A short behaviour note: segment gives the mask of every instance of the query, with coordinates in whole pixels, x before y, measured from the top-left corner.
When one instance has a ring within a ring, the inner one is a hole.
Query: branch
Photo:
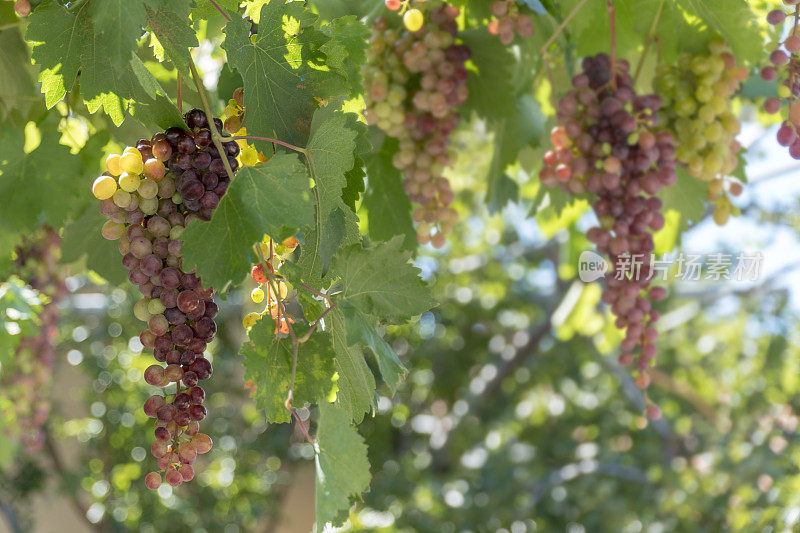
[[[283,146],[290,149],[307,155],[307,150],[277,139],[265,137],[245,135],[243,136],[236,136],[232,137],[232,140],[257,140],[264,141]]]
[[[539,55],[544,55],[547,49],[558,37],[563,31],[571,20],[583,6],[587,0],[581,0],[573,9],[562,22],[555,31],[540,49],[539,51]]]
[[[610,80],[612,89],[616,91],[617,85],[616,56],[616,39],[615,16],[615,12],[613,0],[606,0],[609,17],[610,27],[610,41],[611,39],[610,48],[610,67],[611,75]]]
[[[639,60],[637,64],[633,78],[633,84],[635,85],[641,71],[645,58],[648,54],[649,48],[655,38],[655,34],[660,17],[664,6],[665,0],[661,0],[657,11],[648,34]]]

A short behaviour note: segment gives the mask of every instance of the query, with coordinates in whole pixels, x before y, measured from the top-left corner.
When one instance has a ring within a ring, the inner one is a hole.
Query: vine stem
[[[649,51],[650,46],[655,38],[655,34],[657,27],[665,2],[665,0],[661,0],[645,42],[641,55],[637,64],[633,78],[633,83],[635,86],[643,66],[644,61]]]
[[[613,3],[613,0],[606,0],[610,24],[610,36],[611,44],[610,42],[611,51],[610,55],[611,59],[610,70],[611,75],[610,80],[612,89],[616,90],[617,86],[616,59],[616,44],[615,11]]]
[[[315,441],[310,435],[305,425],[302,421],[297,413],[295,409],[291,409],[291,412],[300,428],[303,433],[310,444],[315,445]]]
[[[319,324],[331,310],[333,310],[337,305],[337,303],[333,303],[330,307],[328,307],[312,325],[311,327],[302,338],[299,339],[299,343],[303,343],[307,342]]]
[[[297,285],[304,288],[310,292],[318,296],[323,298],[329,302],[331,301],[331,300],[330,296],[315,289],[301,282],[297,282]]]
[[[307,149],[299,147],[277,139],[265,137],[253,136],[246,135],[244,136],[235,136],[231,138],[234,140],[256,140],[269,142],[280,145],[303,154],[307,154]]]
[[[556,29],[555,31],[540,49],[539,51],[539,55],[543,55],[549,47],[561,34],[571,20],[583,6],[587,0],[581,0],[572,10]]]
[[[221,136],[214,123],[214,119],[205,89],[193,59],[189,55],[189,63],[194,83],[201,98],[207,120],[212,136],[212,140],[220,155],[223,165],[230,180],[233,181],[234,175],[228,159],[227,154],[221,143]]]
[[[214,0],[208,0],[217,10],[229,23],[232,20]]]
[[[177,103],[178,109],[181,114],[183,113],[182,108],[183,110],[183,80],[182,75],[178,72],[177,79]]]

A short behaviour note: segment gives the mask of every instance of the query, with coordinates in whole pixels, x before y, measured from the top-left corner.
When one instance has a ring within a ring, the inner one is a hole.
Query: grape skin
[[[202,280],[192,273],[183,271],[179,237],[185,225],[195,218],[209,220],[229,182],[228,176],[212,162],[221,160],[211,140],[204,112],[193,108],[184,118],[192,131],[175,128],[138,141],[135,147],[127,147],[122,155],[110,155],[106,161],[107,173],[96,180],[92,192],[102,200],[101,211],[111,218],[101,229],[104,237],[118,241],[123,265],[144,296],[134,307],[135,316],[148,324],[140,336],[143,346],[152,349],[157,363],[145,369],[144,380],[151,386],[164,388],[161,394],[151,396],[144,404],[145,414],[156,420],[155,439],[151,451],[165,475],[164,480],[174,487],[194,478],[194,469],[190,466],[197,454],[194,443],[198,433],[198,422],[206,416],[207,410],[202,404],[206,395],[197,383],[211,377],[214,368],[202,353],[217,331],[213,318],[218,314],[211,288],[203,288]],[[238,167],[239,146],[234,142],[226,142],[223,147],[233,169]],[[158,488],[162,481],[159,472],[151,472],[145,478],[145,485],[152,489]],[[164,387],[176,383],[176,392],[171,394]],[[211,443],[200,437],[203,448]]]

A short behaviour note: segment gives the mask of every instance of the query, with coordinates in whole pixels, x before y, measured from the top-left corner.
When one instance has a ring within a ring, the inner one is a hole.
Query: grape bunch
[[[769,54],[771,65],[761,68],[761,77],[766,81],[778,80],[778,97],[768,97],[764,102],[764,108],[766,112],[773,114],[780,113],[785,103],[788,108],[788,115],[784,120],[777,132],[777,142],[783,146],[787,147],[792,158],[800,160],[800,55],[800,36],[798,36],[798,22],[800,22],[800,0],[784,0],[784,4],[795,7],[789,14],[783,9],[775,9],[769,12],[766,17],[769,24],[782,28],[787,21],[791,28],[788,34],[782,42],[778,42],[776,48]]]
[[[500,40],[504,45],[508,45],[512,43],[516,34],[523,38],[532,36],[535,30],[532,19],[529,15],[520,12],[519,7],[514,0],[493,0],[489,5],[489,10],[494,17],[489,23],[487,27],[490,34],[499,35]]]
[[[740,130],[740,124],[733,110],[732,96],[749,74],[746,68],[737,66],[735,58],[725,41],[714,39],[709,46],[709,53],[700,55],[683,54],[675,66],[660,64],[657,69],[655,81],[655,90],[663,100],[660,114],[663,126],[674,132],[676,143],[676,157],[692,177],[708,182],[708,199],[717,205],[713,217],[718,225],[725,225],[731,213],[738,214],[738,209],[732,204],[725,191],[726,182],[730,193],[737,197],[742,191],[741,183],[727,176],[737,167],[737,155],[741,148],[735,137]]]
[[[389,27],[386,19],[377,19],[374,25],[364,75],[367,91],[365,117],[369,125],[376,125],[389,136],[399,140],[399,151],[393,156],[393,165],[404,173],[404,189],[414,203],[420,204],[413,213],[419,243],[442,247],[458,218],[458,212],[450,206],[454,198],[449,182],[442,174],[453,158],[449,151],[449,137],[460,120],[456,111],[468,98],[466,61],[470,56],[469,47],[455,43],[457,28],[455,19],[459,11],[450,5],[432,10],[429,22],[417,31],[398,31]]]
[[[568,194],[588,194],[600,224],[587,232],[588,239],[595,244],[599,252],[607,255],[612,265],[602,297],[616,317],[616,326],[625,331],[620,362],[628,366],[635,359],[632,353],[639,348],[637,384],[644,389],[650,384],[647,370],[656,354],[657,331],[654,326],[659,316],[650,303],[665,297],[663,287],[651,287],[654,244],[652,232],[663,228],[662,201],[655,196],[661,189],[676,184],[675,150],[671,133],[657,130],[660,99],[655,95],[637,95],[634,91],[628,63],[623,60],[612,63],[608,55],[600,54],[583,60],[582,71],[572,79],[572,89],[559,100],[557,114],[559,124],[551,132],[552,148],[544,154],[540,179],[547,187],[562,187]],[[658,417],[658,408],[651,405],[648,415]]]
[[[148,325],[139,337],[143,345],[151,349],[157,362],[146,369],[144,376],[146,383],[163,389],[162,394],[152,395],[144,404],[145,414],[156,419],[155,438],[151,450],[169,485],[176,486],[194,477],[193,464],[198,454],[209,452],[212,444],[209,436],[199,432],[199,422],[205,418],[204,391],[198,384],[212,375],[212,365],[203,353],[217,330],[214,320],[218,310],[213,300],[213,288],[203,288],[201,279],[192,272],[184,271],[180,253],[181,243],[178,239],[186,225],[194,219],[209,220],[229,185],[229,179],[220,153],[212,143],[212,134],[205,114],[196,108],[184,115],[189,131],[174,127],[125,149],[121,155],[110,155],[106,161],[107,172],[94,182],[93,193],[101,202],[100,209],[109,219],[101,229],[106,239],[117,240],[124,267],[129,270],[129,280],[138,286],[144,297],[134,305],[134,314]],[[234,141],[222,142],[225,158],[233,171],[238,168],[239,145]],[[151,471],[144,480],[148,488],[155,489],[161,484],[161,474]],[[222,122],[214,118],[216,131],[221,131]],[[171,394],[166,388],[173,383],[175,387]]]
[[[258,305],[267,298],[267,306],[260,312],[250,312],[243,319],[243,326],[247,329],[251,328],[261,317],[268,313],[276,322],[276,335],[289,335],[289,325],[295,322],[292,318],[283,314],[280,303],[286,299],[292,288],[290,284],[279,275],[279,270],[284,262],[282,256],[291,254],[299,244],[297,237],[289,237],[275,247],[270,238],[266,237],[260,244],[261,254],[265,259],[263,264],[254,265],[251,270],[251,277],[259,286],[251,291],[251,300]],[[272,283],[264,269],[265,264],[273,278]]]
[[[59,266],[61,246],[59,235],[51,227],[43,227],[28,237],[23,237],[23,243],[15,249],[16,273],[24,282],[39,293],[43,301],[42,309],[38,316],[40,327],[37,336],[21,338],[9,366],[4,367],[0,381],[0,406],[9,423],[4,424],[4,433],[9,439],[20,442],[28,451],[34,452],[40,449],[44,441],[43,427],[49,417],[50,409],[49,394],[52,388],[53,367],[55,363],[59,316],[58,304],[66,294],[63,274]]]

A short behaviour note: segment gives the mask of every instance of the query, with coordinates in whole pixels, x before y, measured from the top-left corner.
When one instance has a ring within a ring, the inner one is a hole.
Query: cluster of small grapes
[[[130,271],[129,280],[138,286],[144,297],[134,307],[135,316],[149,325],[139,336],[143,345],[154,350],[155,360],[168,366],[153,364],[145,370],[144,377],[148,384],[163,388],[175,382],[175,394],[153,395],[144,404],[145,414],[156,419],[155,441],[151,450],[170,485],[176,486],[194,477],[193,463],[198,455],[211,450],[211,438],[199,432],[199,422],[205,417],[204,392],[197,382],[210,378],[213,366],[204,356],[205,347],[213,338],[217,329],[214,320],[218,310],[213,300],[214,289],[202,287],[201,279],[192,272],[184,272],[180,254],[181,242],[178,238],[187,224],[194,219],[209,220],[230,182],[219,152],[213,145],[208,122],[203,111],[194,108],[184,116],[189,131],[174,127],[125,149],[122,155],[110,155],[106,161],[107,172],[93,183],[93,193],[101,201],[101,211],[111,219],[103,225],[102,233],[105,238],[118,241],[123,265]],[[222,144],[228,164],[235,171],[238,167],[239,145],[232,140]],[[160,486],[161,476],[157,471],[146,475],[145,484],[153,490]],[[216,130],[222,129],[221,120],[214,119]]]
[[[60,238],[52,228],[44,227],[31,236],[23,238],[23,242],[16,250],[16,274],[43,297],[43,305],[39,314],[40,330],[35,337],[23,337],[15,350],[12,362],[3,372],[0,387],[3,399],[2,405],[9,408],[11,423],[4,426],[4,433],[9,439],[20,442],[30,453],[40,449],[44,441],[43,426],[49,417],[50,409],[49,393],[51,389],[53,368],[56,358],[55,345],[57,337],[59,317],[58,305],[67,293],[63,275],[59,267],[60,253]]]
[[[676,134],[676,158],[684,165],[691,176],[708,182],[708,199],[716,203],[714,219],[719,226],[725,224],[732,213],[738,214],[738,209],[732,204],[725,191],[726,180],[730,194],[737,197],[742,191],[742,184],[733,178],[727,177],[737,166],[737,153],[742,149],[735,137],[740,132],[740,123],[733,111],[733,94],[748,75],[746,67],[737,67],[735,58],[725,41],[714,39],[709,46],[709,53],[701,55],[683,54],[675,66],[663,64],[658,66],[655,81],[655,90],[662,99],[661,117],[663,126]]]
[[[275,334],[289,335],[289,325],[294,322],[292,318],[284,315],[279,304],[286,299],[292,287],[279,275],[279,270],[284,261],[282,257],[293,252],[300,242],[294,237],[289,237],[275,247],[270,239],[266,238],[259,244],[261,248],[261,255],[265,258],[265,262],[253,266],[251,270],[251,277],[259,286],[251,291],[251,300],[257,304],[263,302],[266,296],[267,302],[265,309],[260,312],[250,312],[243,319],[243,326],[247,329],[251,328],[261,317],[268,313],[276,322],[276,329]],[[264,270],[265,263],[273,279],[272,284]]]
[[[664,224],[660,199],[654,196],[662,188],[676,183],[673,137],[668,131],[654,132],[658,123],[659,97],[655,95],[635,95],[627,61],[616,61],[614,66],[607,54],[600,54],[583,60],[582,71],[572,79],[573,88],[559,100],[557,115],[559,125],[551,133],[552,148],[545,153],[540,179],[548,187],[560,187],[572,194],[590,193],[600,226],[589,229],[587,236],[601,253],[608,255],[612,266],[602,298],[616,316],[616,327],[626,330],[620,362],[626,366],[634,362],[632,352],[640,347],[637,382],[644,389],[650,384],[647,370],[656,354],[657,329],[653,326],[660,316],[650,303],[666,296],[663,287],[650,287],[653,274],[651,260],[654,244],[651,232],[661,229]],[[647,412],[652,417],[659,416],[658,408],[652,405]]]
[[[489,8],[491,13],[495,18],[490,21],[487,27],[490,34],[499,35],[500,40],[504,45],[508,45],[512,43],[515,37],[515,33],[524,38],[532,36],[535,30],[532,18],[528,15],[520,12],[519,7],[515,0],[495,0],[490,3]]]
[[[761,77],[766,81],[778,80],[778,97],[767,98],[764,103],[764,108],[766,112],[773,114],[780,112],[785,102],[788,106],[788,120],[784,120],[777,133],[777,142],[783,146],[788,147],[790,156],[795,159],[800,159],[800,115],[800,55],[800,38],[797,34],[800,17],[800,0],[783,0],[784,5],[794,6],[793,12],[789,15],[782,9],[771,10],[767,15],[767,22],[772,25],[783,27],[785,21],[789,20],[791,28],[789,35],[781,42],[776,43],[778,47],[769,54],[772,65],[761,68]]]
[[[26,17],[30,15],[32,8],[29,0],[6,0],[9,1],[14,1],[14,10],[17,15],[21,17]]]
[[[403,22],[406,29],[412,32],[418,31],[424,25],[424,15],[419,9],[411,8],[409,7],[413,0],[385,0],[385,6],[391,11],[398,11],[403,17]],[[427,0],[417,0],[421,3],[425,2]]]
[[[413,220],[418,223],[417,236],[419,243],[442,247],[458,218],[457,211],[450,206],[454,198],[449,182],[442,176],[452,157],[448,152],[449,138],[459,120],[456,109],[468,99],[466,60],[470,57],[470,48],[455,43],[457,7],[445,6],[431,11],[430,22],[417,32],[392,30],[385,19],[377,19],[374,25],[364,75],[367,89],[365,117],[369,124],[375,124],[388,135],[399,140],[399,150],[393,158],[393,165],[404,172],[404,188],[413,202],[420,204],[413,212]]]

